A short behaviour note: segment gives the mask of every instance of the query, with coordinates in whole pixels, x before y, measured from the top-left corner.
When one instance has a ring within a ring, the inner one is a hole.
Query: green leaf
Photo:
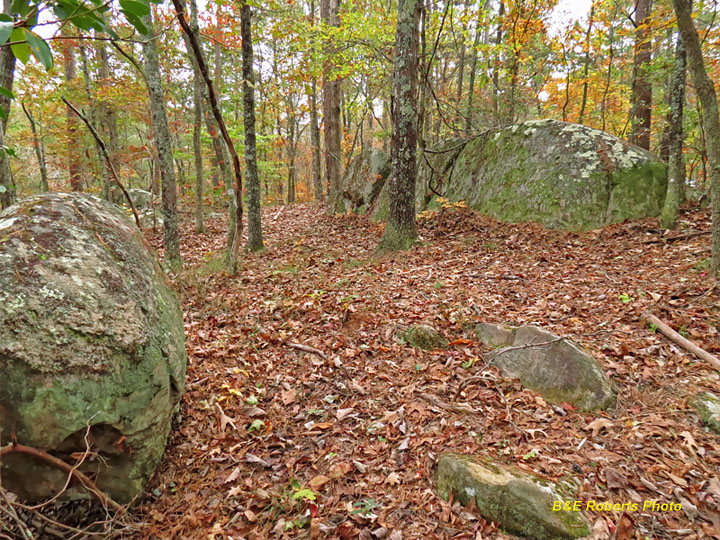
[[[145,25],[140,18],[133,14],[132,13],[124,12],[126,18],[142,35],[148,36],[150,33],[149,29]]]
[[[10,40],[13,42],[20,42],[11,46],[12,51],[16,58],[26,64],[29,59],[31,52],[29,45],[25,41],[25,36],[22,28],[16,28],[12,31]]]
[[[8,116],[6,111],[2,108],[0,108],[0,119],[5,120],[6,120]]]
[[[13,13],[20,15],[22,17],[24,17],[30,13],[31,9],[30,0],[13,0],[11,8]]]
[[[143,17],[149,15],[150,9],[148,5],[142,2],[134,0],[120,0],[120,5],[124,13],[130,13],[139,17]]]
[[[8,41],[13,30],[13,22],[8,22],[4,21],[0,23],[0,46]]]
[[[4,95],[10,99],[15,99],[15,97],[14,93],[10,90],[2,86],[0,86],[0,95]]]
[[[35,58],[49,71],[53,65],[53,59],[51,51],[46,42],[41,38],[28,29],[25,29],[25,36]]]

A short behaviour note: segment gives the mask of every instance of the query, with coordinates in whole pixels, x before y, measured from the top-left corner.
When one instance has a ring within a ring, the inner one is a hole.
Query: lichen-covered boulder
[[[335,211],[341,213],[354,212],[365,213],[381,191],[390,173],[391,167],[389,156],[382,149],[372,148],[364,151],[352,160],[341,180],[335,203]]]
[[[0,414],[0,438],[3,444],[15,437],[19,443],[46,451],[72,464],[90,447],[81,469],[95,479],[98,487],[120,502],[128,502],[141,491],[163,455],[173,416],[184,388],[186,360],[182,314],[179,303],[139,231],[117,207],[90,195],[53,193],[26,199],[0,213]],[[2,485],[29,500],[52,496],[64,487],[67,474],[25,455],[13,453],[2,458]],[[68,496],[80,496],[84,489],[71,486]]]
[[[129,196],[133,203],[133,204],[138,211],[142,210],[150,206],[153,200],[153,194],[149,191],[137,188],[132,188],[128,190]]]
[[[501,347],[486,356],[489,361],[498,367],[504,376],[519,379],[523,385],[537,392],[549,401],[560,404],[564,402],[569,403],[581,410],[587,411],[612,407],[615,403],[616,397],[609,379],[591,355],[577,344],[566,338],[561,338],[534,326],[524,326],[509,329],[498,324],[493,332],[489,323],[484,323],[475,327],[478,338],[487,345]]]
[[[440,456],[437,467],[436,480],[438,493],[446,500],[451,496],[465,506],[473,500],[479,514],[487,520],[498,523],[501,528],[511,533],[536,540],[570,540],[590,535],[589,523],[580,512],[558,510],[559,502],[575,499],[569,486],[560,486],[535,476],[485,460],[482,463],[464,455],[448,453]]]
[[[443,349],[448,347],[448,340],[432,326],[425,324],[419,324],[403,328],[400,334],[400,338],[405,344],[425,350],[430,350]]]
[[[652,154],[605,132],[581,125],[544,119],[492,130],[469,140],[450,139],[430,148],[419,158],[416,191],[416,207],[418,211],[425,209],[439,194],[452,202],[463,201],[473,209],[507,222],[537,221],[548,227],[572,230],[588,230],[627,220],[659,215],[663,205],[667,183],[665,165]],[[386,219],[385,190],[380,195],[373,218]]]
[[[711,429],[720,435],[720,398],[714,394],[709,392],[703,392],[691,399],[689,403],[696,411],[704,423]]]

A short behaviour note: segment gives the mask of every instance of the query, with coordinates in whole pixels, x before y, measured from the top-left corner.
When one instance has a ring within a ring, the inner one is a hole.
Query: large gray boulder
[[[696,411],[704,423],[711,429],[720,435],[720,397],[710,392],[703,392],[693,397],[689,403]]]
[[[561,510],[562,502],[575,499],[570,487],[558,485],[509,467],[496,464],[488,459],[481,462],[460,454],[447,453],[439,457],[436,478],[437,488],[441,497],[448,501],[450,495],[464,506],[473,501],[478,512],[486,520],[498,523],[501,528],[511,533],[537,540],[571,540],[589,535],[590,529],[588,522],[580,512]]]
[[[127,502],[140,492],[163,455],[173,416],[184,388],[186,360],[182,314],[179,303],[139,231],[117,207],[89,195],[53,193],[28,198],[0,213],[0,440],[5,443],[15,436],[19,443],[44,450],[72,464],[89,446],[90,453],[79,469],[95,477],[98,487],[120,502]],[[15,453],[2,457],[2,485],[29,500],[52,496],[65,486],[66,474],[25,455]],[[66,496],[81,496],[82,488],[72,486]]]
[[[390,158],[382,149],[372,148],[362,152],[351,161],[341,181],[335,203],[335,211],[341,213],[354,212],[365,213],[375,200],[385,184],[391,169]]]
[[[510,222],[537,221],[548,227],[572,230],[588,230],[627,220],[659,215],[663,205],[667,182],[665,165],[652,154],[605,132],[581,125],[547,119],[528,122],[490,131],[470,140],[450,139],[428,149],[419,160],[416,205],[418,211],[433,205],[438,193],[452,202],[463,201],[470,207],[500,220]],[[385,220],[387,213],[387,194],[385,189],[376,203],[373,217]]]
[[[490,347],[500,347],[487,355],[487,359],[498,367],[504,376],[519,379],[523,385],[537,392],[549,401],[560,404],[566,402],[583,411],[611,408],[615,403],[616,398],[609,379],[591,355],[580,346],[568,339],[559,337],[534,326],[524,326],[512,328],[486,323],[482,323],[476,326],[476,334],[482,343]]]

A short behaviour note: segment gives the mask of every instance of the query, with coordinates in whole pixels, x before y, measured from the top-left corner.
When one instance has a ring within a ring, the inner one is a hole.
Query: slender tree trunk
[[[98,85],[99,89],[98,104],[98,111],[99,123],[105,134],[104,138],[108,146],[108,152],[114,169],[119,175],[121,172],[119,157],[119,151],[120,145],[117,124],[117,114],[115,109],[109,100],[106,94],[113,85],[111,78],[111,74],[107,49],[103,41],[97,41],[95,45],[98,62]],[[115,202],[122,200],[123,195],[114,183],[110,182],[108,196],[108,200]]]
[[[92,86],[92,81],[89,69],[86,49],[84,44],[81,44],[79,48],[83,75],[85,92],[89,107],[89,121],[94,129],[97,130],[98,121],[97,120],[97,101]],[[98,142],[94,140],[98,171],[100,176],[104,199],[109,200],[111,180],[104,162],[102,150]]]
[[[495,125],[500,125],[500,104],[499,75],[501,58],[500,49],[502,41],[503,29],[503,20],[505,5],[504,0],[500,0],[498,14],[498,21],[495,41],[496,49],[496,53],[494,59],[494,64],[492,68],[493,94],[493,107],[494,121]]]
[[[255,105],[254,88],[253,52],[251,14],[251,9],[248,0],[244,0],[241,6],[242,66],[243,80],[243,115],[245,134],[245,147],[246,179],[248,199],[248,235],[247,248],[251,251],[258,251],[264,247],[261,220],[261,189],[257,166]]]
[[[691,75],[695,86],[695,90],[703,109],[703,123],[706,139],[707,160],[711,185],[712,219],[712,246],[711,265],[714,276],[720,279],[720,119],[718,113],[718,107],[717,98],[713,82],[708,75],[704,62],[699,38],[691,16],[691,5],[690,0],[673,0],[673,5],[677,18],[678,26],[687,55],[688,69]]]
[[[487,0],[480,0],[478,3],[478,13],[476,31],[474,39],[473,47],[471,51],[470,72],[468,95],[467,102],[465,131],[468,133],[472,130],[473,108],[474,91],[477,65],[477,50],[479,46],[481,36],[484,32],[481,24],[485,7]]]
[[[144,66],[150,101],[150,106],[161,177],[164,227],[164,253],[165,261],[171,269],[178,269],[182,267],[182,261],[180,252],[177,209],[177,190],[173,160],[172,141],[166,112],[159,65],[156,37],[153,27],[152,13],[144,17],[144,22],[150,32],[142,46],[144,57]]]
[[[37,131],[35,119],[31,111],[26,108],[26,107],[23,101],[21,105],[30,125],[33,141],[33,145],[40,172],[41,179],[40,188],[40,192],[47,192],[49,189],[48,185],[47,170],[42,144]]]
[[[317,100],[317,78],[313,75],[311,82],[310,104],[311,126],[312,165],[314,193],[316,200],[320,200],[324,199],[324,194],[322,184],[322,179],[320,159],[320,132],[318,123]],[[311,0],[310,5],[311,24],[315,25],[315,1]],[[315,43],[313,40],[313,52],[315,49]]]
[[[418,26],[423,0],[398,0],[398,16],[394,59],[392,123],[393,129],[391,148],[392,174],[389,192],[390,200],[389,217],[379,249],[391,251],[409,249],[417,239],[415,208],[415,193],[417,166],[417,81],[419,33]]]
[[[68,143],[67,151],[68,155],[68,169],[69,181],[72,191],[83,192],[82,155],[82,145],[78,143],[78,126],[79,120],[71,109],[67,106],[66,111],[67,139]],[[77,70],[75,56],[75,48],[71,40],[64,40],[63,56],[64,60],[65,77],[68,87],[72,87],[77,77]]]
[[[681,36],[678,34],[675,57],[675,64],[670,91],[670,121],[668,127],[668,143],[669,151],[668,174],[668,184],[666,197],[663,210],[660,219],[660,225],[670,230],[675,228],[679,207],[682,202],[685,182],[685,166],[683,156],[683,113],[685,93],[686,73],[686,54]]]
[[[341,138],[340,115],[340,82],[333,70],[331,61],[327,61],[324,67],[323,82],[323,100],[326,177],[329,187],[329,201],[333,211],[340,184],[341,174]],[[339,0],[321,0],[321,18],[326,25],[333,26],[339,26],[338,12]],[[326,49],[326,54],[332,56],[334,48],[330,44]]]
[[[591,5],[588,22],[588,28],[586,33],[585,54],[583,70],[583,89],[581,105],[578,120],[578,124],[584,124],[585,113],[587,101],[589,82],[589,70],[591,59],[590,55],[591,47],[591,36],[594,19],[595,4],[593,0]]]
[[[604,132],[606,129],[607,101],[612,79],[612,69],[614,58],[614,26],[611,26],[608,36],[608,45],[609,49],[608,60],[608,67],[606,75],[606,82],[603,94],[601,105],[602,126],[601,128]],[[615,15],[613,11],[613,20]]]
[[[13,179],[9,161],[9,155],[1,149],[5,144],[5,132],[10,111],[10,98],[4,95],[0,95],[0,107],[4,110],[5,114],[0,125],[0,208],[5,208],[15,203],[17,198],[16,193],[16,187]],[[15,61],[15,57],[10,47],[2,47],[0,54],[0,85],[8,90],[12,91],[14,78]],[[11,11],[11,0],[4,0],[4,13],[8,15]]]
[[[632,90],[631,129],[630,141],[634,144],[648,150],[650,149],[651,108],[652,102],[652,88],[650,80],[649,68],[652,55],[652,45],[650,39],[650,19],[652,8],[652,0],[636,0],[635,23],[636,24]]]
[[[193,149],[195,176],[195,198],[194,203],[195,231],[200,234],[205,232],[203,209],[203,201],[204,179],[201,136],[202,131],[204,91],[205,85],[192,49],[189,36],[183,32],[183,37],[188,56],[191,62],[193,73],[193,100],[194,104],[193,117]],[[199,32],[197,0],[190,0],[190,26],[194,32]]]
[[[462,94],[464,82],[465,62],[466,51],[465,50],[465,34],[467,30],[467,23],[464,17],[462,19],[461,33],[459,47],[458,73],[458,77],[456,93],[456,100],[459,108],[462,98]],[[457,0],[456,5],[459,7],[465,8],[465,2],[462,0]]]

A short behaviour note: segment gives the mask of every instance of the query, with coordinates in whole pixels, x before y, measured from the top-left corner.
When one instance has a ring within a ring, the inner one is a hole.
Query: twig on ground
[[[649,312],[643,312],[642,318],[649,323],[655,325],[660,332],[673,342],[685,350],[693,354],[698,358],[707,362],[715,368],[720,370],[720,359],[696,345],[682,336],[665,323]]]
[[[24,540],[30,540],[34,539],[34,536],[25,523],[20,518],[17,514],[11,501],[8,499],[7,494],[4,489],[0,485],[0,495],[5,503],[5,506],[0,505],[0,512],[1,512],[9,516],[15,523]]]
[[[700,236],[712,234],[710,229],[705,231],[696,231],[688,233],[671,236],[652,239],[645,241],[644,244],[663,243],[668,243],[680,240],[688,239]]]
[[[283,345],[288,346],[286,347],[297,349],[309,353],[314,354],[318,356],[324,360],[328,359],[327,355],[322,351],[307,345],[290,342],[283,341]]]

